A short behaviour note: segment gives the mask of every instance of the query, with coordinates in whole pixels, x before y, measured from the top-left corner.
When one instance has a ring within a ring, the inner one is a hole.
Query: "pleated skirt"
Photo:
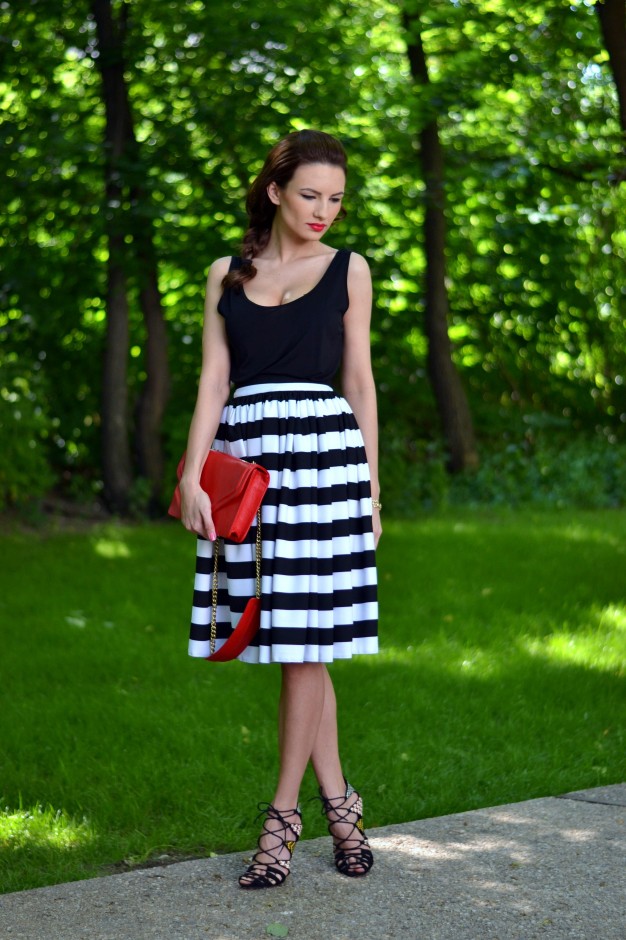
[[[348,402],[328,386],[309,383],[256,385],[240,388],[224,409],[213,449],[258,462],[270,472],[270,485],[262,505],[261,621],[258,635],[239,658],[250,663],[325,662],[378,652],[378,605],[369,471],[362,436]],[[253,525],[245,542],[238,544],[219,539],[216,649],[223,644],[237,624],[247,602],[255,593],[255,549],[256,529]],[[189,655],[204,658],[209,655],[214,543],[199,537],[198,541]]]

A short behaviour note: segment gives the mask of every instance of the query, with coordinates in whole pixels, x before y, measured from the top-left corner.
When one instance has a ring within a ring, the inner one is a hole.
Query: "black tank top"
[[[226,288],[218,303],[218,312],[224,317],[231,359],[231,381],[240,386],[265,382],[280,382],[299,381],[331,384],[340,366],[343,350],[343,317],[349,305],[347,279],[350,251],[342,248],[336,252],[323,276],[313,289],[301,297],[278,306],[259,305],[248,299],[244,289]],[[231,259],[230,270],[241,267],[241,258]]]

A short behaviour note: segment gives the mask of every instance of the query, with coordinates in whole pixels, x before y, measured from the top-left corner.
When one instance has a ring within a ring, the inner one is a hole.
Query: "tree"
[[[626,3],[622,0],[597,0],[595,6],[600,22],[603,40],[609,56],[609,61],[612,72],[618,99],[618,109],[620,125],[625,138],[624,147],[626,152]],[[620,178],[624,178],[623,173]]]
[[[444,435],[449,453],[449,467],[454,472],[477,467],[479,462],[471,414],[466,394],[452,358],[450,338],[448,333],[449,303],[446,281],[446,241],[444,159],[428,69],[421,31],[420,14],[405,9],[403,19],[408,38],[407,49],[412,77],[421,90],[425,103],[423,124],[419,133],[419,149],[424,185],[424,244],[426,259],[425,330],[428,341],[428,370],[442,422]]]
[[[227,0],[173,4],[97,0],[110,13],[126,68],[120,93],[129,110],[123,156],[109,179],[111,147],[105,148],[107,119],[96,22],[85,0],[66,0],[61,10],[52,0],[5,0],[0,8],[1,33],[12,40],[0,45],[0,98],[3,104],[0,239],[0,393],[12,401],[15,364],[20,364],[38,443],[70,494],[99,493],[102,459],[119,460],[119,447],[101,448],[102,374],[110,284],[123,281],[126,379],[106,379],[114,395],[123,388],[131,482],[144,473],[157,480],[140,428],[150,412],[153,439],[164,438],[168,480],[183,447],[199,369],[204,273],[210,260],[236,247],[244,224],[243,196],[268,147],[290,129],[320,125],[343,138],[349,152],[348,217],[329,239],[366,254],[374,274],[376,305],[372,335],[388,472],[439,446],[441,424],[427,375],[431,348],[423,286],[434,238],[426,237],[426,215],[445,243],[446,318],[440,344],[465,387],[481,450],[529,435],[529,428],[545,425],[624,436],[626,320],[624,189],[615,183],[625,147],[614,80],[600,34],[600,17],[586,0],[573,0],[568,9],[549,0],[514,7],[501,0],[404,0],[403,6],[389,0],[313,0],[304,8],[294,0],[242,4]],[[145,396],[151,380],[166,373],[151,361],[147,293],[167,326],[172,392],[162,421]],[[432,166],[419,163],[430,147],[419,144],[433,118],[446,168],[438,198]],[[427,72],[410,68],[402,9],[415,18]]]
[[[104,493],[108,505],[112,510],[125,512],[128,508],[132,477],[128,420],[128,390],[127,377],[129,350],[128,276],[129,254],[124,223],[124,200],[127,196],[123,180],[123,161],[130,158],[128,151],[134,140],[132,120],[124,78],[123,34],[126,28],[128,5],[123,5],[120,22],[114,21],[109,0],[93,0],[92,9],[97,28],[99,54],[97,61],[102,78],[106,117],[105,142],[105,228],[108,244],[106,313],[107,321],[102,390],[102,454]]]
[[[136,440],[140,473],[150,480],[152,500],[158,506],[163,484],[163,459],[161,439],[161,426],[169,385],[167,339],[158,283],[158,272],[150,214],[145,210],[148,198],[125,75],[128,66],[124,46],[129,23],[130,4],[123,3],[116,21],[113,14],[111,0],[92,0],[91,7],[97,30],[98,52],[97,63],[101,74],[106,117],[105,136],[105,212],[108,247],[107,325],[102,394],[103,478],[105,499],[112,510],[127,512],[133,477],[129,445],[127,368],[129,348],[128,279],[134,263],[140,282],[139,299],[146,326],[146,377],[138,400],[136,414]]]

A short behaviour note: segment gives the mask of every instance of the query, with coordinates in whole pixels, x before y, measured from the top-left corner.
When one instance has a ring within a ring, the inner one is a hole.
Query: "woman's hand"
[[[379,509],[373,507],[372,516],[372,521],[373,531],[375,542],[375,547],[377,547],[382,534],[381,513]]]
[[[211,511],[211,503],[207,493],[199,486],[190,487],[181,481],[180,487],[181,497],[181,522],[186,529],[212,541],[216,540],[216,533]]]

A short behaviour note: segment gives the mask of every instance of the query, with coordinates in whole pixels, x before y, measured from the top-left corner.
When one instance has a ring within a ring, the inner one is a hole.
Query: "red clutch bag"
[[[210,496],[212,517],[218,536],[240,543],[246,538],[253,521],[257,517],[256,554],[256,596],[249,600],[235,629],[219,650],[215,651],[218,579],[219,541],[215,541],[213,549],[214,561],[212,589],[211,636],[210,643],[211,655],[205,658],[212,661],[227,661],[235,658],[248,646],[260,626],[261,566],[261,522],[260,505],[270,483],[270,473],[263,467],[218,451],[210,450],[201,472],[200,486]],[[168,512],[176,518],[181,518],[181,494],[177,484]],[[180,482],[185,463],[184,453],[177,468],[177,477]]]
[[[210,498],[212,515],[217,535],[239,543],[245,539],[269,485],[270,477],[269,472],[261,466],[218,451],[210,450],[201,472],[200,485]],[[177,485],[167,513],[177,518],[181,518],[181,499],[179,486]],[[184,453],[177,468],[177,477],[180,482],[185,463]]]

